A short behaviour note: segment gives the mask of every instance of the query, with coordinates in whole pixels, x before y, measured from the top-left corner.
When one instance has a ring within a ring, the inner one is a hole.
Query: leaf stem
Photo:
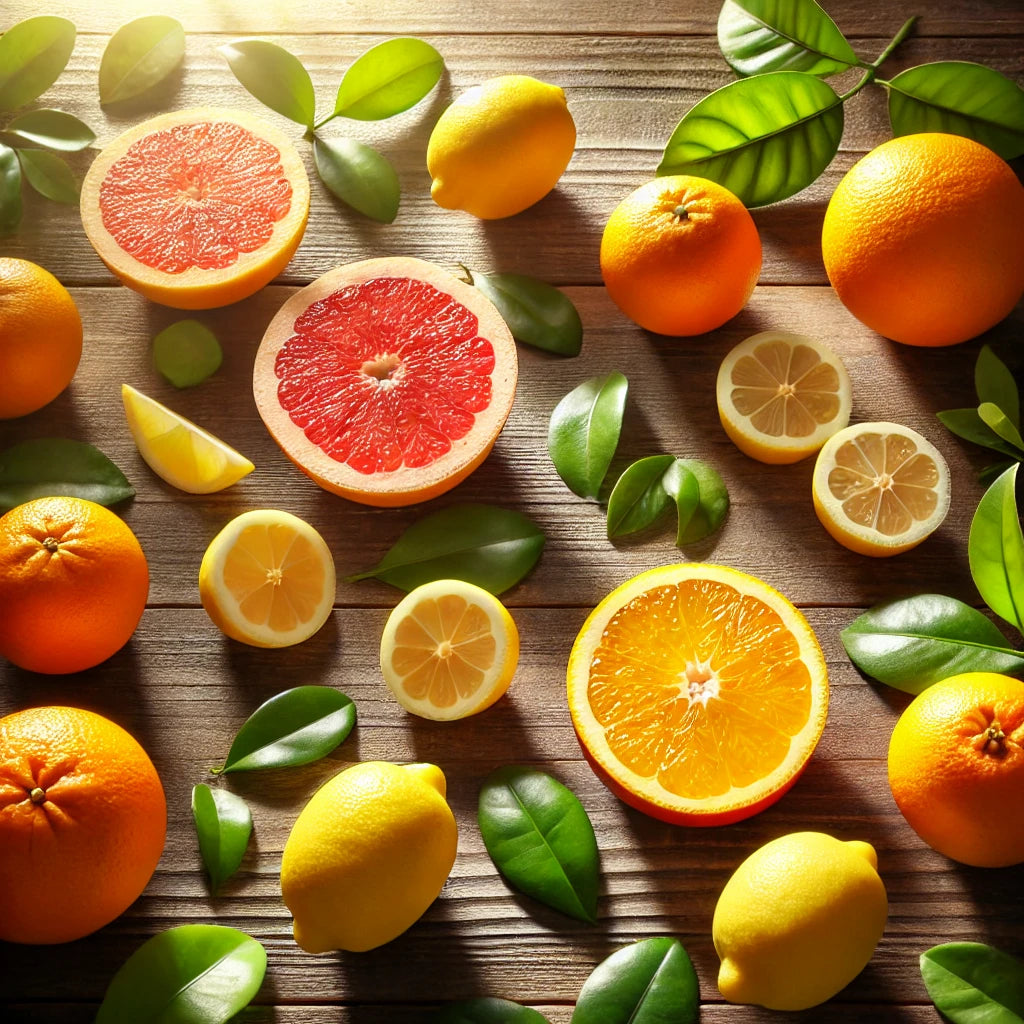
[[[919,16],[915,15],[908,19],[875,61],[870,66],[877,70],[901,43],[907,38],[914,26]]]
[[[841,104],[860,91],[869,83],[874,80],[875,74],[875,68],[870,65],[858,83],[845,93],[838,97]]]
[[[314,121],[314,123],[311,127],[309,131],[314,132],[338,116],[339,116],[337,112],[332,112],[332,113],[318,121]]]

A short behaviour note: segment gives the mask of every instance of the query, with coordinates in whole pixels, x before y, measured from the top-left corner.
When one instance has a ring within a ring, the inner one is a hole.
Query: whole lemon
[[[429,139],[426,165],[433,180],[431,194],[435,202],[446,209],[462,209],[482,219],[498,219],[519,213],[543,198],[555,186],[573,154],[577,132],[562,89],[527,76],[511,75],[491,79],[459,96],[440,117]]]
[[[785,835],[759,848],[737,868],[720,895],[713,919],[713,942],[721,960],[717,987],[729,1002],[758,1004],[774,1010],[797,1011],[821,1004],[843,989],[866,966],[883,932],[887,914],[887,896],[878,874],[875,850],[863,841],[844,842],[822,833],[804,832]]]
[[[284,848],[281,870],[282,897],[294,918],[294,941],[307,952],[318,953],[331,950],[366,951],[390,941],[410,927],[438,896],[454,864],[458,829],[445,797],[446,781],[438,766],[420,763],[400,766],[384,762],[366,762],[352,766],[332,778],[315,793],[297,819]]]

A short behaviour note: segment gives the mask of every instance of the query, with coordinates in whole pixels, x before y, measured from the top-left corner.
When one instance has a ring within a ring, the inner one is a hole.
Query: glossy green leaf
[[[1019,452],[1024,452],[1024,441],[1019,430],[1005,413],[997,406],[990,402],[982,402],[978,408],[978,415],[982,422],[997,436]]]
[[[975,364],[975,388],[980,403],[989,402],[999,407],[1015,426],[1020,427],[1020,404],[1019,391],[1016,381],[1007,366],[994,352],[988,344],[982,346]]]
[[[944,426],[957,436],[963,439],[1012,457],[1020,457],[1020,453],[1004,441],[981,420],[977,407],[942,411],[937,413],[937,417]]]
[[[657,175],[686,174],[712,179],[735,193],[746,206],[755,207],[782,200],[802,190],[818,178],[836,155],[843,128],[842,102],[830,85],[818,78],[801,72],[779,71],[731,82],[700,101],[683,117],[670,138],[657,171]]]
[[[0,36],[0,111],[13,111],[34,100],[48,89],[64,69],[74,47],[76,32],[74,25],[67,19],[51,16],[40,16],[27,19],[11,27]]]
[[[617,480],[609,498],[607,510],[607,534],[609,538],[626,535],[646,529],[655,523],[668,508],[672,501],[662,482],[665,472],[675,463],[675,457],[670,455],[658,455],[641,459],[628,466]]]
[[[996,948],[978,942],[956,942],[933,947],[920,955],[920,969],[927,991],[937,1010],[952,1024],[1024,1024],[1024,965],[1016,958]]]
[[[173,323],[156,335],[153,342],[153,357],[156,368],[174,387],[185,388],[197,385],[217,371],[222,364],[223,354],[219,341],[210,329],[198,321],[189,319]]]
[[[151,938],[132,954],[111,980],[96,1019],[97,1024],[223,1024],[251,1002],[261,986],[266,971],[267,957],[264,947],[250,936],[229,927],[204,924],[192,924],[172,928]]]
[[[821,77],[842,72],[859,63],[853,49],[828,14],[813,0],[725,0],[718,20],[718,41],[724,57],[738,75],[748,76],[783,70],[804,72]]]
[[[17,154],[23,175],[32,187],[43,196],[54,201],[69,204],[77,204],[79,200],[79,187],[68,164],[57,154],[44,150],[18,149]]]
[[[121,27],[110,39],[102,56],[99,73],[99,91],[101,104],[115,103],[133,98],[151,89],[164,79],[182,62],[185,51],[185,32],[180,22],[169,16],[153,15],[138,18]]]
[[[0,234],[8,233],[14,230],[20,222],[22,214],[21,171],[16,151],[0,143]]]
[[[211,889],[215,894],[222,883],[232,876],[241,864],[252,833],[253,823],[248,806],[242,798],[224,789],[213,789],[201,783],[192,788],[192,812],[203,862],[210,879]]]
[[[914,694],[945,678],[965,672],[981,671],[1014,674],[1024,671],[1024,652],[1013,651],[996,625],[979,611],[952,597],[934,594],[924,594],[879,605],[860,615],[840,633],[849,658],[865,674],[895,688]]]
[[[662,480],[665,491],[677,504],[677,546],[682,547],[702,540],[720,528],[728,512],[729,506],[728,490],[720,474],[709,464],[700,460],[676,459],[666,472]]]
[[[105,506],[110,506],[134,496],[135,491],[118,467],[105,455],[91,444],[69,439],[35,439],[14,445],[0,453],[0,513],[38,497],[65,496],[83,498]]]
[[[914,67],[902,72],[887,82],[889,115],[894,134],[898,136],[926,132],[939,132],[965,136],[985,145],[1007,160],[1024,154],[1024,91],[1014,82],[993,69],[975,63],[960,61],[942,61]]]
[[[30,111],[12,120],[4,130],[6,134],[27,142],[63,151],[77,151],[87,147],[95,140],[95,135],[87,125],[74,115],[55,109],[42,108]]]
[[[604,376],[592,378],[577,386],[558,403],[549,420],[548,449],[556,471],[569,488],[580,497],[596,498],[618,445],[628,387],[627,379],[622,373],[614,371]]]
[[[974,582],[982,598],[995,613],[1020,630],[1024,629],[1024,542],[1019,521],[1015,493],[1018,464],[1014,464],[995,481],[983,495],[972,521],[968,545],[969,563]]]
[[[356,707],[346,695],[329,686],[306,685],[284,691],[266,701],[246,720],[234,739],[225,763],[216,773],[223,773],[304,765],[324,757],[341,744],[351,731],[356,721]]]
[[[225,57],[237,79],[249,93],[262,103],[276,112],[308,128],[312,128],[315,118],[315,95],[309,73],[298,59],[279,45],[259,39],[242,39],[218,48]]]
[[[487,997],[458,1002],[443,1007],[429,1018],[430,1024],[549,1024],[547,1018],[535,1010],[507,1000]]]
[[[400,198],[400,185],[398,175],[387,158],[371,147],[352,139],[323,139],[315,136],[313,150],[316,169],[321,179],[334,195],[362,214],[383,223],[392,223],[397,215]]]
[[[479,797],[478,822],[486,849],[499,871],[516,889],[572,917],[592,922],[596,919],[598,891],[598,851],[593,827],[583,806],[569,789],[547,774],[528,768],[510,766],[497,769],[485,780]]]
[[[404,37],[387,40],[370,48],[353,63],[345,74],[338,91],[334,115],[360,120],[378,120],[393,116],[415,105],[437,84],[444,67],[443,59],[434,47],[420,39]]]
[[[658,937],[636,942],[613,953],[598,966],[583,985],[570,1024],[695,1024],[699,1016],[699,995],[698,980],[688,954],[676,938]]]

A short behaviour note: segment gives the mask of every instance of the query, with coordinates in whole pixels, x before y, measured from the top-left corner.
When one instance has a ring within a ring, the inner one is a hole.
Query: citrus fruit
[[[87,669],[109,658],[129,640],[140,620],[148,598],[149,578],[146,558],[133,532],[117,515],[100,505],[75,497],[46,497],[20,505],[0,517],[0,654],[22,668],[44,673],[68,673]]]
[[[833,435],[823,446],[816,461],[812,483],[813,502],[818,518],[835,540],[854,552],[884,558],[907,550],[922,542],[943,522],[950,503],[950,480],[947,465],[938,450],[920,434],[899,424],[880,422],[851,425]]]
[[[414,924],[438,896],[455,862],[458,828],[445,798],[446,784],[442,770],[431,764],[396,765],[384,762],[362,762],[333,777],[316,792],[299,815],[285,845],[281,867],[282,898],[294,917],[294,941],[307,952],[317,953],[335,949],[362,952],[389,942]]]
[[[487,709],[505,693],[518,665],[519,635],[512,617],[496,597],[478,586],[459,580],[438,580],[416,587],[393,609],[383,632],[380,649],[381,672],[395,697],[405,710],[428,719],[449,720],[460,719]]]
[[[395,257],[362,261],[335,269],[291,297],[272,320],[260,345],[254,366],[254,392],[259,415],[287,456],[322,487],[358,502],[381,506],[407,505],[432,498],[455,486],[486,458],[510,411],[518,372],[516,345],[501,316],[487,297],[434,265],[412,258]]]
[[[764,463],[779,464],[796,462],[819,450],[828,438],[848,423],[853,401],[850,379],[839,357],[824,344],[812,338],[787,332],[767,331],[748,338],[728,352],[718,371],[716,395],[721,424],[730,438],[743,453]]]
[[[604,229],[600,250],[600,270],[609,295],[624,314],[641,327],[660,334],[682,336],[699,335],[720,327],[744,308],[756,284],[761,268],[761,245],[756,226],[740,200],[723,186],[702,178],[678,175],[658,178],[636,189],[615,208]]]
[[[124,284],[154,301],[183,309],[204,309],[233,303],[254,293],[282,271],[301,242],[309,209],[309,184],[301,158],[286,136],[260,119],[240,111],[201,107],[161,115],[135,126],[108,144],[94,161],[84,179],[81,194],[81,213],[85,232],[100,258]]]
[[[68,386],[76,370],[81,356],[83,333],[82,324],[75,302],[61,283],[45,269],[29,261],[8,257],[0,257],[0,419],[19,417],[35,411],[49,403]]]
[[[950,677],[923,690],[904,711],[893,730],[888,753],[888,779],[896,803],[909,824],[928,845],[953,860],[977,867],[1004,867],[1024,862],[1024,817],[1019,813],[1024,804],[1024,682],[997,673],[975,672]]]
[[[155,473],[172,486],[189,493],[212,493],[230,486],[255,469],[254,465],[237,451],[197,425],[128,385],[122,384],[122,399],[129,428],[138,449],[144,460]]]
[[[163,849],[166,827],[166,802],[160,781],[150,758],[132,736],[117,724],[93,712],[67,707],[37,707],[0,718],[0,940],[33,944],[65,943],[95,932],[125,911],[142,892],[154,872]]]
[[[757,1004],[773,1010],[798,1011],[824,1003],[851,982],[869,961],[884,931],[888,908],[885,887],[877,872],[877,856],[871,844],[860,841],[843,842],[823,833],[804,832],[785,835],[762,846],[740,864],[720,894],[713,920],[713,941],[721,961],[717,987],[729,1002]]]
[[[871,151],[846,173],[829,202],[823,223],[822,252],[828,277],[841,301],[854,316],[870,328],[895,341],[917,346],[941,346],[959,343],[980,334],[1008,315],[1024,292],[1024,189],[1008,164],[981,144],[958,135],[926,133],[893,138]]]
[[[205,552],[199,571],[200,600],[213,622],[230,638],[258,647],[283,647],[302,642],[317,632],[330,616],[336,592],[335,566],[329,549],[320,534],[302,519],[283,511],[266,509],[246,512],[233,519],[213,539]]]
[[[722,825],[741,820],[774,803],[795,781],[816,746],[825,724],[828,700],[827,667],[813,632],[801,613],[779,593],[757,578],[722,566],[688,563],[655,568],[630,579],[607,596],[587,619],[573,645],[568,668],[568,707],[584,753],[600,778],[624,802],[662,820],[684,825]]]
[[[431,196],[442,208],[464,210],[482,219],[504,218],[519,213],[543,198],[554,188],[573,155],[577,132],[562,89],[527,76],[510,75],[493,78],[461,94],[442,114],[430,135],[427,152],[427,169],[432,178]]]

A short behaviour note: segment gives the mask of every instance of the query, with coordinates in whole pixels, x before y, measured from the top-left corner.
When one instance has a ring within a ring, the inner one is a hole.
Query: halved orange
[[[755,577],[722,566],[688,563],[655,568],[634,577],[609,594],[586,620],[573,646],[567,673],[569,711],[584,753],[600,778],[624,802],[656,818],[676,824],[711,826],[737,822],[771,805],[790,788],[808,761],[824,728],[829,698],[825,661],[813,631],[801,613],[779,592]]]

